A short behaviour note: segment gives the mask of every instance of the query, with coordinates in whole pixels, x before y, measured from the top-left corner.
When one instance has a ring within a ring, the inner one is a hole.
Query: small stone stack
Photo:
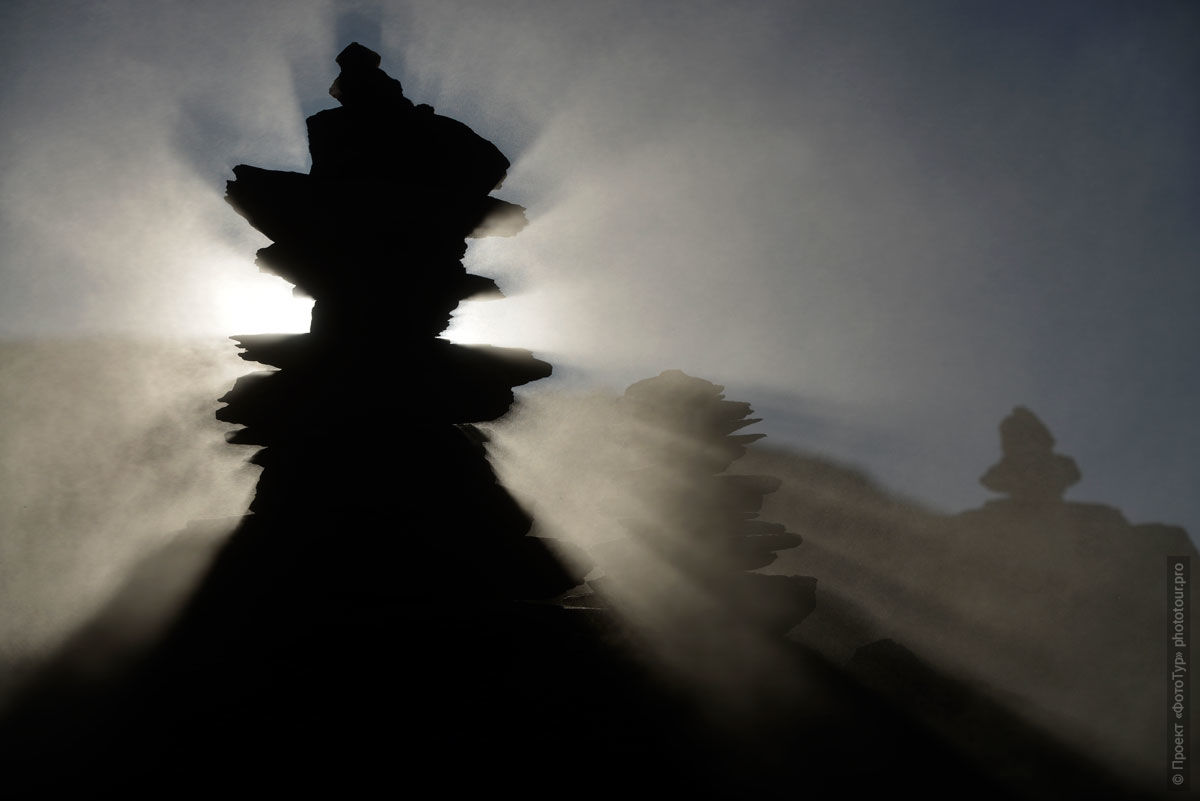
[[[1040,419],[1026,407],[1018,406],[999,424],[1003,458],[980,478],[980,483],[986,488],[1009,496],[1012,502],[1020,505],[1037,506],[1060,501],[1067,488],[1078,482],[1082,476],[1073,458],[1053,452],[1055,439]]]
[[[553,597],[580,580],[562,568],[540,539],[525,536],[532,522],[497,482],[472,423],[496,419],[513,403],[512,387],[548,376],[552,367],[520,349],[459,346],[438,338],[460,300],[498,291],[492,280],[467,273],[461,262],[468,236],[516,233],[524,224],[523,208],[488,196],[505,176],[509,162],[495,147],[466,126],[405,98],[400,83],[379,69],[380,56],[355,42],[337,57],[341,72],[329,91],[342,107],[319,112],[307,120],[312,166],[309,174],[236,166],[226,198],[241,215],[274,242],[257,253],[261,270],[279,275],[315,300],[310,334],[237,336],[245,359],[279,368],[244,376],[225,397],[218,419],[245,426],[230,436],[235,443],[265,446],[251,461],[264,467],[251,508],[256,535],[289,552],[299,574],[315,569],[334,587],[391,597],[426,597],[452,585],[498,599]]]
[[[734,433],[756,422],[749,403],[725,400],[722,387],[675,369],[631,385],[619,402],[629,433],[627,449],[640,464],[626,479],[631,492],[631,515],[622,520],[625,537],[597,550],[597,561],[605,570],[605,577],[592,583],[600,592],[632,592],[642,597],[671,593],[666,575],[678,577],[680,584],[713,601],[734,619],[777,633],[784,633],[810,613],[814,605],[815,582],[812,578],[751,573],[774,562],[778,551],[800,545],[800,535],[787,532],[785,526],[757,519],[765,496],[779,488],[781,482],[774,477],[728,473],[730,467],[761,434]],[[653,602],[677,603],[662,597]]]

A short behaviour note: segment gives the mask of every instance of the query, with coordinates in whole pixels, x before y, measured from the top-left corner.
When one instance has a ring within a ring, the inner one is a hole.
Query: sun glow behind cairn
[[[527,291],[515,297],[506,297],[502,303],[492,303],[489,298],[463,301],[454,312],[450,325],[440,336],[456,344],[486,344],[495,346],[524,348],[545,354],[560,347],[559,339],[553,334],[554,316],[546,310],[553,305],[550,294],[537,291]]]
[[[292,294],[290,284],[275,276],[250,274],[242,278],[229,278],[223,284],[218,294],[218,311],[221,330],[241,334],[283,333],[304,333],[309,331],[313,299]]]
[[[460,345],[485,344],[503,347],[519,347],[537,351],[553,347],[555,343],[552,335],[554,302],[544,289],[520,288],[515,292],[507,285],[508,277],[502,274],[497,278],[501,294],[480,294],[460,302],[454,311],[448,328],[439,335],[443,338]],[[463,264],[469,273],[497,272],[490,264],[527,264],[537,257],[515,245],[508,236],[482,240],[472,240]]]
[[[517,340],[519,332],[513,332],[503,319],[498,320],[486,301],[468,300],[460,303],[453,313],[450,325],[440,336],[456,344],[509,344]]]

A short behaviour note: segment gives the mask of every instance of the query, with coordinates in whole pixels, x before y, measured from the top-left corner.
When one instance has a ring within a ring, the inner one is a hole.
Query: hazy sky
[[[0,6],[0,168],[0,337],[21,338],[115,333],[217,336],[303,324],[304,312],[281,280],[256,274],[252,251],[266,243],[221,201],[234,163],[307,170],[303,117],[327,106],[335,52],[354,38],[377,50],[408,94],[492,138],[514,163],[500,196],[528,206],[531,225],[519,237],[473,244],[468,266],[498,279],[509,300],[470,306],[453,331],[458,339],[528,347],[555,364],[561,379],[615,388],[673,367],[727,385],[729,397],[753,402],[774,442],[819,450],[868,470],[889,487],[953,512],[988,497],[975,480],[1000,455],[996,424],[1018,403],[1039,413],[1084,475],[1067,497],[1118,505],[1134,522],[1169,521],[1199,531],[1200,376],[1196,368],[1200,186],[1198,182],[1200,5],[1192,2],[958,0],[717,2],[12,2]]]

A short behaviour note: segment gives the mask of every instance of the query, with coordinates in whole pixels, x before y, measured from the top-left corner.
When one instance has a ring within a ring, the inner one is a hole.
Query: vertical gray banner
[[[1190,667],[1190,562],[1187,556],[1168,556],[1169,601],[1168,605],[1169,667],[1168,665],[1170,710],[1168,716],[1169,760],[1168,783],[1172,789],[1188,789],[1190,785]]]

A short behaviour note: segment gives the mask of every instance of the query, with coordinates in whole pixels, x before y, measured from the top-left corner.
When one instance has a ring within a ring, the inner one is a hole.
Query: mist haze
[[[240,161],[305,170],[302,118],[330,102],[322,93],[336,35],[379,40],[410,95],[489,133],[514,162],[505,195],[528,206],[533,224],[520,238],[475,243],[470,258],[498,273],[511,301],[462,309],[455,338],[531,347],[562,366],[621,385],[671,366],[719,378],[753,400],[771,393],[776,431],[790,431],[782,417],[802,406],[887,444],[844,453],[942,506],[963,506],[982,497],[969,470],[985,455],[991,421],[1016,402],[1038,407],[1093,467],[1079,493],[1122,500],[1141,517],[1188,520],[1188,467],[1199,436],[1191,415],[1196,383],[1179,371],[1194,338],[1195,156],[1193,7],[1054,3],[1040,9],[930,2],[912,5],[759,4],[750,9],[725,4],[562,6],[540,3],[404,5],[302,3],[279,15],[268,4],[15,4],[7,12],[4,224],[7,228],[3,327],[9,336],[98,331],[179,331],[217,335],[304,325],[304,307],[288,305],[286,283],[246,268],[258,239],[219,200],[229,166]]]
[[[1162,769],[1163,569],[1167,553],[1185,558],[1195,550],[1181,527],[1131,522],[1113,505],[1058,500],[1057,495],[1078,477],[1073,460],[1048,439],[1042,463],[1065,470],[1057,483],[1012,445],[1012,416],[1003,457],[995,441],[990,476],[1007,475],[1008,481],[988,481],[996,498],[952,516],[891,491],[858,469],[824,454],[756,443],[729,465],[730,479],[766,489],[747,526],[775,526],[795,537],[749,577],[810,586],[814,604],[797,606],[800,616],[778,618],[789,637],[885,691],[915,719],[942,731],[961,749],[992,765],[1010,713],[1023,724],[1012,748],[1039,753],[1039,735],[1091,756],[1139,785],[1152,786]],[[731,638],[720,622],[737,617],[743,600],[734,584],[708,581],[727,570],[735,539],[713,538],[706,520],[720,519],[719,487],[694,467],[712,459],[715,440],[684,434],[697,411],[695,394],[678,387],[660,397],[662,415],[653,425],[630,417],[627,398],[600,392],[543,392],[529,397],[505,418],[487,427],[491,452],[503,482],[534,517],[539,535],[559,538],[593,556],[597,567],[572,602],[610,606],[648,642],[646,649],[684,686],[701,687],[708,708],[737,715],[758,700],[770,705],[783,677],[791,674],[761,630],[747,625]],[[997,719],[979,720],[970,711],[983,698],[1006,711]],[[787,596],[775,595],[761,610],[772,614],[788,610]],[[937,672],[938,680],[915,679],[910,659]],[[736,522],[715,526],[732,537]],[[763,423],[753,422],[740,433],[753,434]]]
[[[5,412],[0,441],[5,457],[0,469],[5,502],[0,508],[0,602],[6,611],[0,622],[0,699],[70,633],[103,607],[139,560],[180,540],[181,533],[191,522],[243,514],[258,470],[245,462],[249,449],[227,445],[222,435],[229,427],[211,418],[218,404],[213,395],[235,376],[220,351],[206,343],[108,337],[86,340],[45,340],[0,345],[0,394]],[[139,613],[149,621],[160,613],[149,607]],[[179,598],[165,597],[163,616]],[[233,527],[214,519],[209,525],[218,530]],[[141,629],[127,633],[133,640],[147,632]]]
[[[411,99],[470,124],[513,160],[501,196],[527,207],[531,225],[516,238],[474,241],[465,265],[497,279],[509,299],[460,307],[451,339],[525,347],[555,366],[555,377],[520,390],[526,405],[493,443],[497,468],[545,530],[569,530],[583,545],[604,537],[614,497],[536,493],[622,458],[594,407],[560,417],[540,392],[615,390],[671,367],[726,385],[730,397],[753,403],[769,442],[846,462],[923,507],[955,513],[987,497],[976,481],[997,454],[995,423],[1018,402],[1036,408],[1084,470],[1070,497],[1118,505],[1131,521],[1200,525],[1195,493],[1197,300],[1197,9],[1189,3],[913,3],[604,3],[243,3],[10,3],[2,13],[3,45],[0,309],[3,467],[5,654],[11,664],[43,654],[108,596],[134,564],[194,518],[242,514],[257,475],[212,417],[217,399],[246,368],[226,335],[305,329],[307,308],[281,279],[257,273],[252,253],[265,244],[221,199],[234,163],[307,171],[304,117],[334,103],[326,94],[333,55],[354,38],[378,50]],[[537,413],[548,438],[520,440],[522,416]]]

